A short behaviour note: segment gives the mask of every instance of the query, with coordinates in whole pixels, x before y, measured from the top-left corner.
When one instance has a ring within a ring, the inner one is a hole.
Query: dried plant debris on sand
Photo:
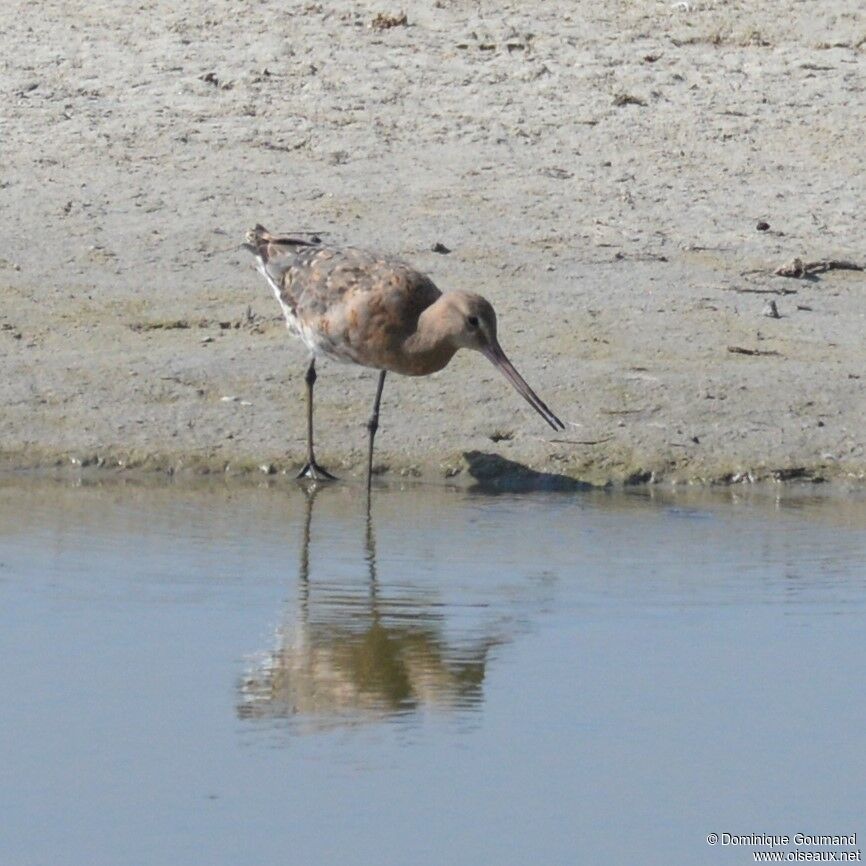
[[[795,258],[775,269],[773,273],[780,276],[795,278],[804,278],[834,270],[864,271],[864,266],[849,260],[832,260],[804,261],[799,258]]]
[[[372,20],[370,27],[375,30],[381,31],[403,26],[408,26],[408,18],[405,12],[402,11],[396,14],[378,13]]]

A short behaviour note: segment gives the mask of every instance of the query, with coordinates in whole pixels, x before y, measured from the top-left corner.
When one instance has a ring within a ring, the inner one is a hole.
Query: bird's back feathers
[[[314,353],[381,369],[396,369],[402,343],[415,330],[420,314],[442,295],[430,279],[400,259],[352,247],[340,248],[321,244],[318,238],[305,239],[292,236],[276,236],[258,224],[247,236],[246,248],[255,255],[258,269],[269,283],[282,308],[288,325]]]

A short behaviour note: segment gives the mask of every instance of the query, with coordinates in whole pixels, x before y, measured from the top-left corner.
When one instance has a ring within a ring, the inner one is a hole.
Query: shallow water
[[[0,863],[9,866],[286,863],[397,864],[752,863],[751,849],[706,845],[708,833],[866,833],[866,502],[797,492],[679,496],[590,494],[503,496],[424,488],[379,490],[369,524],[358,489],[340,485],[306,496],[300,488],[69,487],[46,483],[0,486],[0,767]]]

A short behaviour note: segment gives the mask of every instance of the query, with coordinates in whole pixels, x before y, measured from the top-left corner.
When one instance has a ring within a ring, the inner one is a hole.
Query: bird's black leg
[[[307,396],[307,462],[297,475],[298,479],[306,477],[315,480],[336,480],[336,477],[317,464],[314,453],[313,440],[313,387],[317,377],[315,369],[315,357],[313,357],[307,370],[305,377]]]
[[[386,371],[382,369],[379,376],[375,400],[372,414],[367,425],[369,432],[369,444],[367,468],[367,491],[369,496],[371,487],[374,443],[375,434],[378,428],[379,422],[379,412]]]

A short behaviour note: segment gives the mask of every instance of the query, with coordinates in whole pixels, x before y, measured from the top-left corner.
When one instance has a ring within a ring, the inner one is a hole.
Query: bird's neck
[[[411,375],[424,375],[441,370],[448,364],[457,350],[452,341],[436,303],[425,309],[419,317],[416,329],[403,344],[404,356],[412,370]]]

